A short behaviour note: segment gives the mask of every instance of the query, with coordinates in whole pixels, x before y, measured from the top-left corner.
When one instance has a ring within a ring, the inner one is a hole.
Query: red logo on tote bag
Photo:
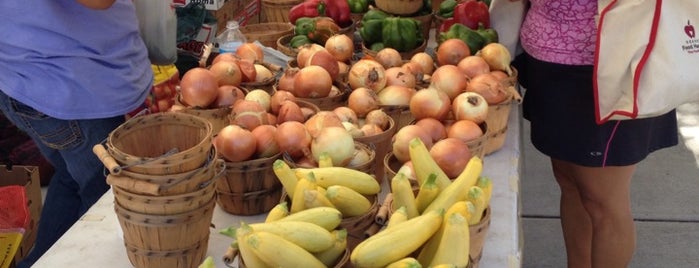
[[[693,25],[692,25],[689,20],[688,23],[684,28],[684,30],[687,35],[688,36],[693,39],[695,36],[695,30]]]

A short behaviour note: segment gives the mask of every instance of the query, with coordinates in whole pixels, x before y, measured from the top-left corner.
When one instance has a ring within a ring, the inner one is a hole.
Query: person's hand
[[[117,0],[76,0],[78,3],[86,7],[93,9],[106,9],[112,6],[112,4]]]

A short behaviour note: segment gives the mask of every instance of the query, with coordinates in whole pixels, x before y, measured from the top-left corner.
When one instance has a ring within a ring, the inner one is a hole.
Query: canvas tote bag
[[[491,28],[495,29],[498,33],[499,40],[498,42],[507,47],[510,53],[513,57],[521,53],[522,49],[519,45],[519,41],[520,29],[525,16],[528,3],[528,0],[492,0],[489,8],[491,24]]]
[[[695,35],[699,28],[699,0],[598,0],[599,12],[597,46],[593,79],[597,122],[601,124],[609,120],[620,120],[651,117],[664,114],[684,103],[699,101],[699,38]]]

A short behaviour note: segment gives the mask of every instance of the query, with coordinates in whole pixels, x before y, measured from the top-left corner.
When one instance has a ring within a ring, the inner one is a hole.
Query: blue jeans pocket
[[[11,106],[20,120],[22,120],[28,131],[36,137],[40,138],[43,143],[49,147],[56,149],[66,149],[80,144],[84,139],[77,120],[64,120],[53,118],[11,98]]]

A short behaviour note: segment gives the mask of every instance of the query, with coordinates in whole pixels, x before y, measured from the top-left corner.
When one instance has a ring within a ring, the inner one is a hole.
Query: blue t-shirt
[[[90,9],[79,4],[74,0],[1,0],[0,5],[0,79],[0,89],[8,95],[29,106],[52,117],[63,119],[92,119],[123,115],[133,110],[143,103],[151,87],[153,77],[146,48],[139,34],[137,17],[131,0],[117,0],[110,8],[103,10]]]

